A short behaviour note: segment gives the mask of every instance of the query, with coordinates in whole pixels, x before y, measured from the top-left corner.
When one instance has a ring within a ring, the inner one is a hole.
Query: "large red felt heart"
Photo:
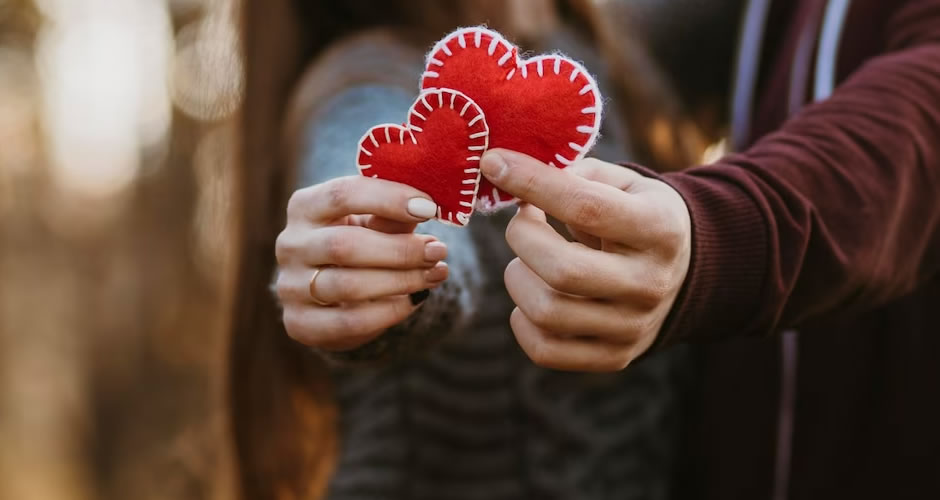
[[[483,112],[475,102],[460,92],[448,89],[434,89],[423,92],[409,110],[407,124],[386,124],[373,127],[360,140],[356,163],[363,175],[407,184],[429,194],[438,206],[438,220],[460,226],[466,225],[472,214],[481,177],[479,165],[480,159],[488,144],[489,128]]]
[[[510,149],[527,154],[547,164],[562,168],[583,157],[596,142],[601,122],[602,100],[596,83],[582,65],[561,55],[543,55],[524,60],[520,60],[518,49],[497,32],[481,27],[459,29],[438,42],[429,54],[421,83],[422,89],[449,88],[462,92],[474,100],[484,110],[490,130],[489,147]],[[497,189],[484,178],[480,185],[478,209],[486,211],[514,202],[511,196]]]

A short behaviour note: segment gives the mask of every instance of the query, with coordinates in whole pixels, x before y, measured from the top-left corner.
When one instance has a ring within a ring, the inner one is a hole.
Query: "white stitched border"
[[[555,155],[556,160],[557,160],[562,164],[566,166],[570,165],[573,161],[566,158],[557,153]]]
[[[528,77],[527,64],[535,62],[538,75],[543,78],[545,74],[543,59],[550,59],[553,73],[557,75],[566,73],[570,82],[579,84],[578,95],[582,96],[590,93],[594,98],[594,105],[583,108],[581,114],[594,114],[591,125],[576,125],[576,132],[587,135],[583,144],[569,143],[568,147],[577,153],[575,159],[569,159],[559,154],[556,158],[562,165],[566,166],[582,158],[592,149],[598,138],[602,114],[603,101],[596,81],[580,63],[558,54],[543,55],[523,60],[519,55],[519,49],[508,41],[500,33],[481,26],[458,29],[438,41],[428,55],[426,70],[440,75],[440,71],[431,70],[431,65],[444,67],[447,59],[442,56],[453,56],[453,51],[449,45],[455,38],[461,49],[468,49],[466,37],[472,35],[475,47],[487,50],[487,55],[496,59],[496,64],[502,68],[511,58],[516,64],[508,69],[506,80],[510,80],[518,73],[524,78]],[[481,193],[480,204],[485,205],[487,200],[493,200],[493,207],[504,202],[494,191],[493,197]],[[426,89],[433,88],[433,83],[422,80],[422,86]],[[483,36],[490,36],[489,45],[483,46]],[[495,50],[502,45],[502,53]],[[566,64],[571,68],[562,68]],[[466,106],[461,114],[466,113]],[[549,164],[554,166],[554,161]]]
[[[422,76],[425,78],[437,78],[439,77],[439,73],[434,71],[425,71]]]
[[[374,127],[365,133],[359,143],[357,154],[357,166],[362,174],[366,175],[364,171],[372,168],[373,164],[363,164],[359,162],[359,151],[370,157],[374,154],[363,146],[367,138],[376,147],[380,146],[373,133],[378,129],[384,129],[386,141],[391,143],[391,129],[397,129],[399,133],[399,143],[404,144],[404,135],[407,131],[413,144],[418,144],[415,132],[420,133],[424,130],[415,124],[415,117],[427,122],[427,117],[416,111],[416,107],[422,103],[431,113],[435,109],[429,103],[426,97],[430,94],[438,94],[438,108],[444,108],[444,94],[450,94],[450,108],[454,108],[457,96],[467,101],[461,110],[462,117],[471,106],[475,113],[467,128],[478,129],[482,127],[482,131],[469,133],[468,138],[474,143],[466,148],[472,153],[466,160],[477,165],[463,170],[464,174],[472,177],[461,180],[461,184],[473,188],[459,190],[461,196],[468,199],[459,200],[458,204],[468,210],[443,213],[439,205],[437,219],[442,223],[463,226],[468,223],[477,204],[477,196],[482,175],[479,167],[480,155],[473,152],[486,150],[489,144],[489,128],[482,110],[466,95],[458,91],[450,89],[431,89],[423,92],[413,104],[408,114],[408,122],[404,125],[387,124]],[[370,176],[377,179],[378,173]]]
[[[497,38],[493,37],[488,47],[488,55],[492,56],[494,54],[496,46],[497,46],[499,41]]]

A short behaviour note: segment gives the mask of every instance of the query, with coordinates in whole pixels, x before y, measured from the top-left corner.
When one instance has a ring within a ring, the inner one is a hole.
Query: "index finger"
[[[629,193],[601,182],[592,181],[558,168],[552,167],[524,154],[495,148],[485,153],[481,161],[481,172],[496,186],[524,201],[532,204],[564,223],[595,236],[621,241],[627,236],[631,243],[643,244],[652,243],[648,221],[650,208]]]
[[[332,179],[326,182],[296,191],[288,203],[288,215],[301,217],[318,222],[324,222],[355,214],[369,214],[404,223],[415,223],[425,221],[437,216],[437,206],[428,195],[408,185],[381,179],[358,176],[348,176]]]

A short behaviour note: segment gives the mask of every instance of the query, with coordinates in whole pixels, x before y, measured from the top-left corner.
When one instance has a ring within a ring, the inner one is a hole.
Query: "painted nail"
[[[438,262],[435,266],[429,269],[424,272],[425,280],[428,282],[437,282],[442,281],[446,279],[449,273],[449,269],[448,265],[444,262]]]
[[[429,297],[430,293],[429,288],[424,290],[412,293],[409,296],[411,302],[414,307],[424,302]]]
[[[439,241],[430,241],[425,246],[424,257],[427,262],[435,262],[443,260],[447,257],[448,251],[446,244]]]
[[[501,178],[507,166],[506,160],[498,151],[490,150],[485,153],[481,161],[481,170],[484,176],[492,180]]]
[[[437,206],[433,201],[423,198],[413,198],[408,200],[407,207],[407,212],[414,217],[422,219],[429,219],[434,218],[437,214]]]

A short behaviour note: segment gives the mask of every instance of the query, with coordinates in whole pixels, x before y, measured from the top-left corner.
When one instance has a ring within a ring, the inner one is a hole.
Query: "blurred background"
[[[367,1],[266,0],[243,4],[243,0],[0,0],[0,500],[171,499],[234,499],[226,391],[226,354],[231,317],[263,320],[262,331],[273,326],[255,308],[257,289],[235,285],[239,255],[265,291],[270,274],[254,263],[274,261],[264,244],[247,253],[238,249],[255,234],[277,233],[265,224],[284,213],[277,196],[287,176],[275,153],[286,97],[305,66],[336,38],[358,27],[352,18],[335,23],[325,16],[334,11],[372,11]],[[679,168],[720,155],[731,48],[741,1],[655,0],[462,0],[446,7],[426,0],[443,12],[455,6],[466,16],[457,24],[433,25],[435,38],[459,24],[499,21],[532,40],[550,31],[537,14],[556,9],[590,26],[600,52],[606,51],[620,92],[612,99],[631,124],[629,140],[641,160],[662,170]],[[256,380],[262,391],[271,392],[267,379]],[[709,58],[687,47],[705,48]],[[249,67],[242,52],[259,64]],[[366,20],[379,25],[392,19]]]
[[[243,97],[244,73],[238,37],[239,4],[238,0],[0,0],[0,499],[160,499],[230,498],[217,479],[225,474],[224,425],[219,388],[233,258],[233,164],[239,108]]]

